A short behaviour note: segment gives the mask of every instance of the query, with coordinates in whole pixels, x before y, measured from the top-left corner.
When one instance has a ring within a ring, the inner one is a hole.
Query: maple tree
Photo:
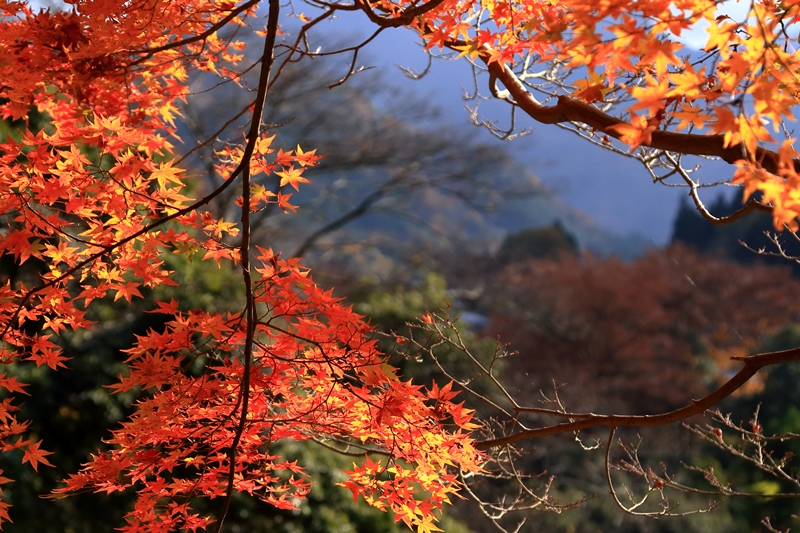
[[[344,83],[358,71],[356,56],[371,39],[331,52],[314,49],[308,37],[318,24],[341,11],[360,11],[375,24],[377,33],[404,25],[418,32],[428,48],[450,48],[488,71],[490,92],[541,122],[569,124],[590,141],[639,157],[659,180],[674,174],[684,180],[703,215],[719,224],[756,209],[772,212],[776,228],[797,229],[798,157],[783,121],[790,119],[798,91],[791,27],[800,17],[800,3],[753,2],[745,20],[734,22],[714,0],[586,2],[582,0],[486,2],[445,1],[309,2],[314,15],[286,12],[303,24],[283,31],[279,0],[234,2],[227,0],[69,0],[64,11],[35,10],[25,2],[0,0],[0,113],[15,125],[0,142],[0,252],[18,271],[0,289],[0,357],[5,364],[26,362],[56,370],[69,365],[58,339],[65,331],[92,328],[85,312],[92,302],[105,297],[130,302],[152,288],[174,283],[162,257],[172,252],[239,266],[245,302],[238,312],[181,310],[178,301],[161,301],[150,311],[168,316],[164,328],[149,331],[127,350],[129,369],[110,392],[144,391],[133,415],[107,439],[110,447],[68,478],[54,498],[86,489],[111,493],[134,488],[138,497],[124,531],[220,530],[234,491],[248,493],[280,508],[290,508],[310,490],[302,466],[272,453],[271,442],[314,439],[362,455],[343,486],[422,532],[435,530],[435,514],[463,485],[464,475],[482,471],[485,451],[533,438],[601,426],[609,429],[609,444],[617,427],[663,425],[703,412],[745,384],[762,367],[800,359],[798,350],[742,356],[743,368],[714,392],[672,412],[650,416],[574,414],[555,410],[541,412],[567,421],[528,428],[518,416],[525,409],[509,396],[504,428],[478,443],[471,411],[458,399],[452,383],[424,386],[403,380],[385,360],[363,319],[317,285],[297,259],[284,258],[251,242],[252,214],[270,206],[293,212],[292,192],[308,182],[307,173],[321,158],[311,146],[276,150],[262,114],[270,89],[289,63],[332,53],[352,53],[350,68],[332,87]],[[191,96],[189,76],[208,75],[246,87],[245,73],[258,72],[255,95],[202,144],[213,147],[220,184],[196,198],[183,163],[196,149],[176,150],[181,103]],[[712,216],[698,197],[699,182],[681,165],[685,155],[716,156],[737,166],[733,180],[761,196],[727,219]],[[7,395],[0,404],[0,439],[4,451],[22,450],[22,460],[35,470],[50,463],[46,443],[26,434],[27,422],[14,416],[26,386],[6,371],[0,381]],[[675,36],[705,20],[709,38],[701,58],[682,57]],[[238,219],[215,218],[206,206],[232,189],[241,213]],[[468,353],[457,338],[442,331],[448,319],[427,313],[420,324]],[[250,28],[264,41],[258,60],[248,60],[240,33]],[[249,116],[241,143],[218,142],[227,125]],[[218,498],[220,508],[213,518],[191,510],[193,497]],[[6,503],[0,503],[0,522],[10,519]],[[474,364],[491,378],[493,369]]]
[[[241,42],[221,39],[201,26],[227,23],[256,6],[254,1],[244,6],[156,4],[129,10],[110,4],[83,6],[70,12],[35,14],[23,4],[4,4],[3,69],[19,74],[4,87],[3,117],[22,122],[18,134],[9,134],[2,145],[4,234],[1,248],[20,265],[33,261],[43,264],[32,283],[8,281],[3,291],[4,361],[27,360],[56,369],[66,362],[54,337],[66,329],[88,328],[85,307],[106,294],[129,302],[147,288],[172,283],[160,257],[164,250],[187,254],[200,249],[205,259],[239,263],[245,287],[246,306],[239,313],[180,312],[177,302],[162,302],[152,311],[173,316],[162,331],[150,331],[128,350],[130,369],[111,390],[117,393],[139,388],[151,393],[137,404],[136,414],[108,439],[115,447],[69,478],[60,494],[89,488],[110,493],[136,486],[138,502],[126,518],[129,531],[193,530],[213,524],[218,532],[234,490],[251,493],[279,508],[289,508],[310,489],[300,466],[270,453],[270,443],[281,439],[340,438],[379,458],[355,465],[346,487],[422,530],[433,528],[433,514],[458,486],[447,464],[476,470],[479,457],[472,445],[470,415],[454,399],[448,388],[427,390],[399,379],[375,349],[367,324],[330,294],[319,289],[296,260],[283,259],[260,247],[251,271],[250,214],[271,203],[291,211],[290,193],[266,190],[254,177],[278,175],[281,187],[304,184],[303,172],[320,158],[312,151],[270,149],[273,137],[262,133],[261,114],[266,97],[277,30],[279,5],[271,4],[258,94],[252,106],[253,117],[244,146],[222,148],[217,172],[226,183],[197,201],[188,197],[167,136],[175,134],[176,104],[187,95],[185,60],[201,70],[220,71],[214,61],[236,65]],[[36,468],[50,463],[40,442],[22,437],[27,424],[16,420],[10,398],[3,404],[5,450],[23,449],[22,461]],[[241,221],[216,220],[201,208],[235,182],[240,189]],[[188,499],[196,495],[222,498],[218,520],[192,512]],[[31,106],[50,118],[45,129],[34,129],[27,119]],[[3,387],[9,392],[24,393],[23,385],[4,373]],[[240,246],[227,246],[222,237],[241,234]],[[199,34],[173,44],[174,34]],[[145,22],[160,10],[159,25]],[[203,371],[190,372],[200,361]]]

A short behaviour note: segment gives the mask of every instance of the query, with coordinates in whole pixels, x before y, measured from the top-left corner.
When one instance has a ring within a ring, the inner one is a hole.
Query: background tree
[[[275,217],[276,209],[267,209],[253,217],[254,240],[268,242],[275,248],[314,261],[331,249],[342,250],[348,243],[353,254],[372,253],[371,261],[378,261],[381,253],[395,261],[428,248],[451,248],[459,244],[459,236],[474,234],[487,211],[511,198],[552,195],[533,175],[504,172],[505,180],[497,180],[497,173],[510,164],[508,154],[494,147],[477,143],[472,136],[440,123],[438,111],[426,100],[411,94],[404,94],[387,85],[379,76],[364,72],[333,92],[325,85],[336,76],[339,64],[325,57],[311,62],[288,66],[276,82],[265,112],[277,123],[275,145],[289,151],[303,141],[326,155],[315,168],[314,187],[297,191],[293,196],[301,206],[297,217]],[[202,142],[223,118],[215,104],[217,93],[209,93],[184,105],[189,121],[192,141]],[[200,145],[195,164],[206,169],[209,190],[220,184],[213,165],[219,158],[214,151],[236,137],[242,120],[234,122],[209,145]],[[234,191],[228,191],[211,201],[215,216],[232,216],[235,210]],[[230,87],[225,92],[226,100],[236,107],[247,107],[246,96]],[[288,184],[282,187],[278,176],[270,189],[295,192]],[[449,217],[430,217],[435,208],[452,212]],[[346,241],[342,242],[342,228],[347,225]],[[457,212],[459,221],[451,220]]]
[[[529,260],[505,266],[469,257],[470,269],[454,268],[449,281],[459,294],[474,294],[470,307],[490,319],[483,333],[506,340],[514,353],[495,374],[509,396],[493,399],[508,410],[516,409],[508,398],[518,402],[522,424],[541,427],[556,413],[612,412],[617,413],[664,412],[683,406],[685,395],[699,399],[732,375],[732,358],[791,345],[798,285],[786,264],[778,267],[743,265],[673,246],[628,263],[616,259],[570,258]],[[793,509],[791,481],[761,471],[724,448],[707,447],[678,426],[618,431],[618,443],[630,448],[643,438],[634,455],[642,468],[629,470],[627,449],[611,448],[612,457],[625,457],[621,464],[604,463],[604,432],[591,428],[518,448],[518,455],[498,458],[514,462],[501,484],[497,479],[470,486],[486,501],[487,512],[512,531],[523,517],[532,527],[584,531],[612,529],[622,531],[751,531],[766,515],[776,525],[788,526]],[[784,435],[794,427],[780,392],[789,387],[796,364],[754,377],[739,395],[719,408],[749,428],[757,404],[771,405],[770,415],[760,414],[766,435]],[[637,493],[640,478],[648,482],[650,500],[662,504],[653,473],[657,473],[660,488],[681,490],[666,496],[674,514],[707,510],[710,500],[726,496],[719,486],[710,486],[701,472],[686,469],[686,463],[704,468],[715,466],[720,479],[751,499],[730,501],[707,517],[696,515],[656,522],[635,513],[665,511],[654,506],[639,508],[623,519],[612,507],[604,470],[610,468],[623,502],[629,504],[623,486],[643,498],[648,490]],[[514,494],[515,472],[539,473],[540,477],[523,480],[538,497],[516,502],[517,512],[506,498],[507,513],[502,514],[495,493]],[[706,428],[715,439],[716,423],[696,417],[686,423]],[[783,495],[768,505],[762,500],[768,489]],[[580,503],[576,509],[553,515],[536,511],[570,508],[570,503]],[[481,524],[481,513],[461,509],[471,517],[470,524]],[[731,427],[720,428],[735,443],[738,437]],[[479,411],[488,416],[496,410],[485,404]],[[778,447],[774,457],[783,457],[787,449]],[[787,454],[787,473],[795,467]],[[452,258],[450,264],[461,265],[466,261]]]
[[[711,225],[687,202],[683,202],[674,223],[672,241],[686,244],[698,250],[721,257],[727,257],[742,263],[756,263],[778,265],[791,265],[794,272],[798,273],[798,266],[795,261],[786,261],[798,255],[798,241],[792,232],[776,232],[769,214],[761,212],[752,214],[726,225]],[[726,200],[724,196],[719,197],[710,205],[710,210],[722,216],[729,216],[736,212],[744,202],[740,194],[736,194]]]

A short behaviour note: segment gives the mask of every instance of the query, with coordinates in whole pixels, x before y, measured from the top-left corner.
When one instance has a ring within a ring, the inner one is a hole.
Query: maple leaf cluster
[[[27,275],[4,277],[0,292],[0,363],[29,362],[56,370],[68,364],[57,337],[66,331],[92,328],[85,312],[93,301],[108,297],[129,302],[157,286],[173,284],[162,255],[205,251],[203,259],[240,264],[248,293],[244,311],[222,315],[201,310],[180,312],[178,302],[160,302],[155,312],[173,315],[163,330],[146,333],[127,351],[129,370],[110,391],[137,391],[143,394],[134,414],[108,439],[112,451],[97,454],[58,491],[59,496],[87,489],[109,493],[133,488],[138,496],[124,531],[197,530],[225,517],[200,516],[188,503],[195,495],[229,501],[232,491],[249,493],[281,509],[294,508],[310,489],[302,467],[271,452],[271,444],[282,439],[324,439],[336,445],[352,445],[384,459],[355,466],[347,486],[375,506],[396,512],[398,519],[423,531],[434,530],[435,514],[457,489],[456,470],[478,470],[481,454],[472,446],[470,414],[446,389],[428,390],[400,379],[378,351],[362,318],[315,285],[296,259],[283,260],[264,248],[253,266],[249,259],[249,214],[274,203],[284,211],[296,210],[284,188],[308,183],[303,171],[320,160],[314,150],[273,150],[274,135],[262,134],[259,115],[243,147],[229,145],[217,152],[217,171],[226,183],[198,200],[186,192],[193,179],[174,152],[180,106],[188,94],[189,73],[206,71],[229,81],[239,79],[244,42],[217,34],[223,27],[246,25],[258,2],[152,0],[135,4],[126,1],[74,2],[66,12],[34,11],[26,3],[0,2],[0,116],[15,126],[0,142],[0,254]],[[0,402],[0,444],[4,451],[19,449],[33,468],[49,464],[43,443],[25,438],[26,422],[17,420],[13,395]],[[242,220],[215,219],[202,207],[232,183],[241,183]],[[24,394],[24,385],[4,372],[0,384],[6,393]],[[258,175],[279,177],[276,191],[254,180]],[[0,503],[0,523],[9,519],[6,503]],[[278,31],[274,25],[264,33],[268,44]],[[263,100],[245,109],[263,110]],[[43,126],[33,119],[34,113],[45,118]],[[270,63],[264,59],[262,69],[268,76]]]
[[[640,159],[651,171],[657,158],[677,175],[684,169],[659,151],[719,157],[737,167],[732,182],[744,184],[748,197],[754,194],[773,209],[775,227],[797,229],[800,212],[798,165],[799,156],[789,122],[794,121],[793,108],[798,104],[800,55],[796,45],[796,26],[800,19],[800,4],[768,0],[753,2],[734,18],[732,4],[703,0],[644,1],[614,0],[599,3],[585,0],[525,0],[472,2],[464,0],[431,3],[431,10],[412,24],[424,39],[427,48],[448,48],[481,64],[490,72],[490,91],[541,123],[582,123],[573,130],[605,148],[612,145],[611,137],[620,140],[632,152],[643,146]],[[684,44],[688,31],[707,33],[704,46],[697,53]],[[387,15],[398,10],[396,3],[378,3]],[[698,186],[688,169],[683,177],[689,186]],[[506,88],[502,91],[495,85],[499,80]]]
[[[270,453],[270,443],[280,439],[325,439],[333,445],[358,446],[370,457],[352,469],[346,488],[422,531],[434,530],[434,513],[458,487],[454,470],[477,471],[482,455],[473,449],[471,413],[454,400],[449,387],[427,389],[400,379],[377,350],[362,319],[318,287],[295,259],[281,259],[266,249],[251,263],[250,214],[272,205],[295,212],[288,190],[309,182],[304,173],[320,159],[314,150],[276,148],[261,119],[273,80],[291,61],[330,54],[308,46],[308,31],[340,10],[361,10],[379,29],[408,25],[422,36],[426,49],[451,48],[489,72],[490,92],[543,123],[568,123],[589,142],[631,151],[659,180],[658,167],[685,181],[700,208],[697,182],[679,162],[683,155],[716,156],[738,167],[732,180],[760,199],[757,207],[771,212],[776,228],[797,229],[800,212],[800,158],[788,127],[800,90],[793,27],[800,19],[800,3],[763,0],[751,3],[742,21],[733,20],[715,0],[631,1],[467,0],[316,2],[319,16],[294,15],[303,23],[295,38],[277,43],[281,2],[269,0],[266,28],[256,28],[260,0],[70,0],[65,11],[34,10],[25,2],[0,0],[0,117],[13,126],[0,140],[0,256],[20,274],[0,278],[0,364],[24,362],[56,370],[67,364],[58,339],[65,331],[91,328],[86,308],[101,297],[130,302],[159,286],[173,284],[163,254],[204,252],[203,259],[239,266],[247,300],[241,313],[180,312],[178,302],[161,303],[156,310],[173,316],[163,331],[150,331],[128,351],[130,370],[112,390],[145,390],[134,415],[109,440],[115,447],[69,479],[62,492],[137,490],[138,503],[128,518],[127,531],[195,530],[213,521],[189,508],[192,495],[229,500],[233,490],[251,493],[278,507],[291,507],[309,491],[301,467]],[[213,145],[214,171],[224,182],[207,192],[183,164],[199,147],[177,154],[179,107],[191,96],[189,76],[205,74],[246,87],[249,71],[259,72],[256,96],[204,144]],[[41,442],[25,437],[26,423],[17,419],[13,394],[24,394],[24,385],[0,372],[0,386],[10,395],[0,403],[0,447],[23,451],[23,461],[36,468],[48,460]],[[240,220],[213,217],[204,207],[228,188],[239,195]],[[681,34],[703,22],[708,36],[701,58],[682,54]],[[263,38],[264,50],[248,66],[242,27]],[[224,140],[223,131],[244,115],[251,118],[242,144]],[[355,55],[341,85],[357,72],[356,57],[363,44],[342,50]],[[748,370],[783,359],[766,356],[749,363]],[[0,522],[8,519],[6,504],[0,503]],[[228,503],[215,523],[220,528]]]
[[[138,504],[127,517],[129,531],[166,531],[204,527],[212,520],[192,513],[190,507],[167,504],[194,496],[220,497],[225,494],[230,464],[229,448],[236,435],[243,402],[243,383],[248,383],[248,408],[236,458],[234,488],[283,509],[293,509],[311,488],[301,466],[271,453],[271,444],[284,439],[326,439],[333,443],[351,441],[365,450],[388,457],[380,467],[368,459],[364,465],[357,465],[344,485],[376,507],[394,510],[405,523],[422,528],[432,527],[435,513],[458,487],[454,465],[470,470],[479,468],[469,432],[477,427],[470,422],[471,412],[451,400],[455,395],[449,388],[429,390],[399,379],[371,340],[369,327],[349,308],[315,285],[296,260],[282,260],[262,249],[260,276],[255,289],[259,311],[256,346],[249,371],[240,357],[247,335],[242,313],[177,312],[173,303],[164,303],[155,311],[174,315],[162,332],[152,331],[138,339],[136,345],[128,350],[130,371],[111,387],[114,393],[139,389],[153,393],[137,405],[136,413],[106,442],[115,446],[109,453],[97,455],[83,470],[69,478],[59,494],[91,489],[110,493],[136,487]],[[198,360],[207,361],[200,376],[189,371]]]

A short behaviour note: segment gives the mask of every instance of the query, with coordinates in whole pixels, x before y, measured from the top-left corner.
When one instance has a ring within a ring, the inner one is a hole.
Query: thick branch
[[[393,17],[382,16],[376,13],[368,0],[356,0],[356,4],[366,13],[370,21],[382,27],[393,27],[395,28],[408,25],[416,18],[427,13],[442,4],[445,0],[434,0],[403,10],[399,16]]]
[[[239,398],[237,404],[241,404],[241,411],[233,440],[228,450],[229,471],[225,496],[222,510],[212,533],[219,533],[229,508],[233,493],[238,448],[244,432],[249,411],[250,377],[255,330],[257,321],[250,269],[249,255],[250,241],[250,160],[252,153],[252,148],[249,153],[245,152],[243,157],[242,186],[242,240],[240,250],[240,258],[246,298],[246,334],[243,355],[243,374],[240,385]],[[279,19],[280,4],[279,0],[269,0],[269,11],[267,29],[257,94],[252,118],[247,137],[247,147],[254,146],[260,136],[262,117],[268,93],[270,72],[272,67]]]
[[[712,224],[719,226],[730,224],[735,222],[752,211],[759,211],[772,214],[774,208],[751,197],[744,206],[728,216],[717,217],[710,212],[701,199],[698,192],[699,186],[680,165],[677,158],[667,152],[665,156],[668,161],[675,166],[675,170],[681,177],[690,189],[690,196],[694,203],[697,210],[704,219]]]
[[[772,214],[773,208],[754,199],[750,198],[744,206],[730,215],[719,217],[713,215],[706,209],[704,204],[700,201],[695,188],[694,187],[691,193],[699,212],[704,219],[714,225],[720,226],[733,223],[750,213],[754,211],[758,211]]]
[[[620,415],[574,414],[575,421],[539,428],[525,430],[509,435],[476,443],[476,448],[485,450],[525,440],[578,431],[592,427],[646,427],[661,426],[681,421],[704,412],[719,403],[741,387],[760,369],[768,366],[800,361],[800,347],[790,350],[760,354],[742,358],[744,366],[738,373],[712,393],[682,408],[666,413],[654,415]]]
[[[498,79],[505,87],[509,95],[522,110],[535,120],[544,124],[553,124],[569,122],[580,122],[611,137],[619,138],[620,134],[612,127],[626,122],[607,114],[592,105],[564,96],[559,96],[557,105],[547,106],[540,104],[522,83],[510,67],[497,61],[490,63],[488,52],[479,56],[486,64],[493,81]],[[725,147],[724,135],[701,135],[657,130],[652,132],[651,140],[641,144],[652,148],[690,155],[719,157],[730,164],[746,158],[746,150],[742,144]],[[766,171],[777,174],[779,169],[779,156],[774,152],[758,147],[755,158]],[[800,172],[800,162],[795,162],[795,169]],[[452,46],[463,45],[465,43],[452,43]]]

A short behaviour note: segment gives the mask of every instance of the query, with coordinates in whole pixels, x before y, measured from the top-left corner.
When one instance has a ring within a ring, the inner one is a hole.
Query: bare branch
[[[583,414],[579,420],[545,427],[523,430],[513,434],[476,443],[476,448],[485,450],[525,440],[576,431],[592,427],[650,427],[661,426],[681,421],[704,412],[714,406],[737,390],[762,368],[800,360],[800,347],[789,350],[754,355],[742,358],[744,366],[739,372],[712,393],[698,400],[693,400],[691,404],[682,408],[666,413],[654,415],[615,415]]]

